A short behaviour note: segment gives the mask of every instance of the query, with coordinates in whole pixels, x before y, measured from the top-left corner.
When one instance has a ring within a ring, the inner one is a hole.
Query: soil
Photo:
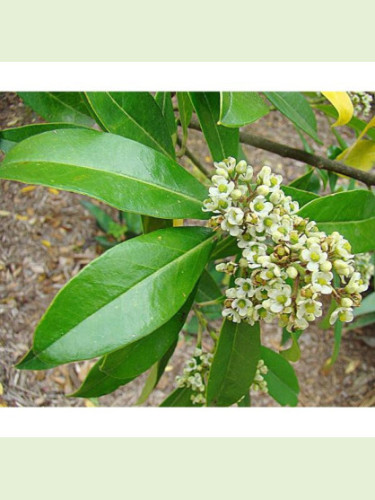
[[[101,234],[94,220],[80,203],[82,196],[37,186],[26,186],[17,182],[0,181],[0,406],[122,406],[135,405],[147,374],[97,401],[66,397],[73,389],[78,387],[93,364],[89,361],[67,365],[43,372],[15,370],[14,366],[31,346],[34,329],[50,302],[61,287],[102,251],[94,237]],[[301,389],[299,406],[375,406],[375,353],[372,327],[344,333],[339,357],[329,374],[322,374],[322,366],[332,353],[333,343],[333,331],[322,331],[314,324],[300,339],[302,357],[295,365]],[[145,406],[157,406],[173,388],[174,379],[194,349],[192,338],[182,334],[178,346],[163,376]],[[293,126],[278,113],[272,113],[248,127],[249,131],[292,146],[301,147]],[[0,98],[0,129],[41,121],[14,93],[1,93]],[[245,145],[244,150],[250,163],[259,167],[267,163],[280,172],[289,181],[304,173],[304,165]],[[212,168],[209,152],[199,132],[190,131],[187,145],[207,168]],[[326,118],[318,115],[319,134],[324,140],[324,144],[315,150],[323,155],[333,139]],[[277,349],[280,343],[281,333],[278,327],[266,325],[262,342]],[[276,406],[275,402],[267,395],[255,393],[252,398],[253,406]],[[105,207],[109,214],[116,215],[112,209]],[[185,159],[181,162],[187,166],[189,162]]]

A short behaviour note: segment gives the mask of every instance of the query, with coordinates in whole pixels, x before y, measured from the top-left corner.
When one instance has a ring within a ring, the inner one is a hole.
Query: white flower
[[[301,253],[301,257],[307,264],[307,269],[310,271],[318,271],[320,265],[327,260],[327,253],[322,251],[321,247],[315,243],[308,248],[303,249]]]
[[[350,322],[352,321],[354,316],[352,308],[338,307],[338,308],[334,310],[330,317],[329,322],[332,326],[336,321],[338,319],[343,322]]]
[[[231,308],[226,308],[222,310],[222,315],[224,318],[226,317],[230,320],[235,323],[239,323],[241,322],[241,318],[237,311]]]
[[[320,317],[322,314],[322,306],[321,302],[319,302],[311,298],[305,300],[297,301],[297,318],[303,318],[309,321],[313,321],[316,317]]]
[[[267,248],[265,244],[259,243],[251,243],[250,245],[245,248],[242,254],[244,258],[246,258],[249,262],[250,263],[256,263],[256,258],[259,256],[265,256]]]
[[[280,267],[273,263],[267,264],[267,268],[262,271],[261,270],[260,276],[263,280],[268,281],[273,280],[280,277],[281,273]]]
[[[361,293],[367,290],[368,286],[362,279],[360,273],[358,272],[354,272],[348,283],[345,288],[346,291],[351,294],[354,293]]]
[[[331,282],[333,278],[333,273],[329,272],[314,271],[311,276],[312,288],[314,292],[318,292],[324,294],[331,294],[332,290]]]
[[[225,231],[229,232],[230,235],[235,237],[240,235],[242,233],[242,229],[241,227],[237,225],[231,224],[228,220],[224,219],[221,224],[221,228]]]
[[[258,195],[260,196],[256,196],[252,202],[250,202],[250,209],[260,216],[265,216],[269,214],[269,212],[271,212],[273,208],[273,204],[269,202],[267,202],[264,196]]]
[[[284,201],[285,196],[284,192],[280,189],[275,189],[271,194],[269,200],[270,198],[270,202],[274,205],[278,205]]]
[[[293,215],[298,212],[299,208],[299,206],[298,202],[291,200],[293,199],[289,196],[286,196],[283,202],[283,207],[287,212],[288,214]]]
[[[250,296],[253,287],[250,279],[240,278],[235,279],[235,283],[237,286],[237,297],[243,297]]]
[[[243,221],[244,213],[240,208],[232,207],[231,208],[227,210],[226,215],[227,221],[228,219],[229,224],[236,225],[240,225]]]
[[[252,302],[246,298],[244,297],[243,297],[235,299],[232,303],[232,308],[236,310],[238,314],[242,317],[246,316],[247,314],[248,309],[252,306]]]
[[[239,179],[245,182],[251,182],[251,181],[253,177],[253,170],[252,166],[248,165],[245,173],[239,175]]]
[[[277,284],[268,292],[269,299],[263,302],[263,306],[267,309],[274,313],[278,313],[282,312],[285,308],[291,304],[291,299],[292,289],[289,285],[285,285]]]
[[[214,176],[215,178],[215,186],[209,188],[209,192],[211,199],[212,197],[223,198],[227,198],[233,190],[234,188],[234,182],[232,181],[227,182],[229,181],[224,177],[220,176]]]

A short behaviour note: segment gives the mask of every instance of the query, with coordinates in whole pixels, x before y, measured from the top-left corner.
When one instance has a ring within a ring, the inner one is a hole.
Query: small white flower
[[[278,313],[282,312],[285,308],[291,304],[291,300],[292,288],[288,285],[283,285],[279,284],[274,286],[268,293],[269,299],[263,302],[263,306],[270,310],[270,311],[274,313]]]
[[[333,273],[329,272],[314,271],[311,276],[312,288],[314,292],[318,292],[324,294],[331,294],[332,290],[331,282],[333,278]]]
[[[235,225],[239,225],[243,222],[244,214],[244,213],[240,208],[232,207],[231,208],[227,210],[226,215],[225,215],[229,223],[230,224]]]
[[[240,278],[235,279],[235,283],[237,286],[237,297],[245,297],[250,296],[251,293],[253,288],[252,284],[250,279]]]
[[[221,228],[225,231],[229,232],[230,235],[233,236],[237,237],[238,236],[242,233],[242,229],[241,227],[237,225],[231,224],[228,220],[224,219],[221,224]]]
[[[253,177],[253,170],[252,166],[248,165],[245,173],[239,175],[239,179],[242,181],[247,182],[251,182],[251,181]]]
[[[343,322],[350,322],[352,321],[354,316],[352,308],[338,307],[338,308],[334,310],[330,317],[329,322],[332,326],[336,321],[338,319]]]
[[[269,202],[266,201],[264,196],[258,195],[260,196],[255,197],[253,201],[251,202],[250,203],[250,209],[260,216],[265,216],[269,214],[272,210],[273,208],[273,204]]]
[[[327,260],[327,253],[322,251],[321,247],[315,243],[308,248],[303,249],[301,253],[301,257],[307,264],[307,269],[310,271],[318,271],[321,264]]]
[[[307,299],[302,301],[297,301],[297,318],[303,318],[309,321],[313,321],[316,317],[320,317],[322,314],[322,303],[313,299]]]
[[[224,308],[222,312],[222,316],[225,318],[226,317],[230,320],[235,323],[239,323],[241,322],[241,318],[237,311],[231,308]]]
[[[351,294],[354,293],[361,293],[367,290],[368,286],[362,279],[360,273],[358,272],[354,272],[345,288],[346,291]]]

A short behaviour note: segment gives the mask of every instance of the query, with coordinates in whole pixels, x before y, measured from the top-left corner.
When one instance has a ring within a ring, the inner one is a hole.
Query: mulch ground
[[[0,381],[3,393],[0,397],[0,406],[91,406],[92,401],[65,397],[80,385],[93,363],[89,361],[67,365],[43,372],[28,372],[16,370],[13,366],[26,352],[31,345],[35,327],[54,296],[64,284],[102,251],[94,239],[100,233],[93,219],[80,203],[82,196],[41,187],[27,186],[16,182],[0,181]],[[333,345],[332,331],[321,331],[314,324],[301,338],[302,359],[295,364],[301,387],[300,406],[375,406],[375,350],[371,345],[372,328],[347,332],[343,337],[341,350],[338,360],[329,374],[322,374],[322,367],[326,359],[330,357]],[[182,335],[178,347],[156,389],[145,405],[157,406],[173,388],[174,378],[195,347],[190,336]],[[272,113],[248,127],[249,131],[292,146],[301,147],[293,127],[278,113]],[[27,109],[14,93],[2,93],[0,97],[0,129],[41,121],[31,110]],[[246,158],[255,166],[261,166],[266,162],[290,181],[304,172],[303,165],[245,145]],[[110,395],[99,398],[100,406],[129,406],[135,404],[143,387],[146,374]],[[209,169],[211,164],[209,153],[200,133],[191,130],[188,146]],[[268,346],[278,348],[281,334],[279,327],[266,325],[262,339]],[[332,140],[325,117],[318,116],[319,134],[326,142],[316,151],[323,153]],[[253,406],[275,406],[274,402],[266,395],[254,394]],[[115,215],[110,208],[106,208],[110,214]]]

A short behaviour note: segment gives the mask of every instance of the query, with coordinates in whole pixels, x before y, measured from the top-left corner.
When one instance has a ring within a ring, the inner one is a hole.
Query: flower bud
[[[347,308],[351,307],[353,305],[353,301],[349,298],[346,297],[341,299],[341,306]]]
[[[231,198],[235,201],[239,200],[242,196],[242,193],[240,189],[234,189],[231,194]]]
[[[216,175],[221,176],[227,179],[228,177],[228,173],[226,169],[222,168],[218,168],[216,171]]]
[[[236,168],[236,172],[239,174],[243,174],[245,173],[247,169],[247,165],[246,161],[242,160],[237,164]]]
[[[289,266],[286,271],[288,276],[290,279],[294,279],[298,276],[298,272],[296,268],[292,266]]]
[[[256,190],[257,194],[264,196],[267,196],[269,193],[269,189],[268,187],[264,185],[259,185]]]
[[[241,258],[238,263],[240,267],[246,268],[248,267],[248,263],[247,259],[243,258]]]
[[[325,272],[329,272],[332,268],[332,266],[331,262],[327,260],[328,261],[323,262],[320,266],[321,271]]]

